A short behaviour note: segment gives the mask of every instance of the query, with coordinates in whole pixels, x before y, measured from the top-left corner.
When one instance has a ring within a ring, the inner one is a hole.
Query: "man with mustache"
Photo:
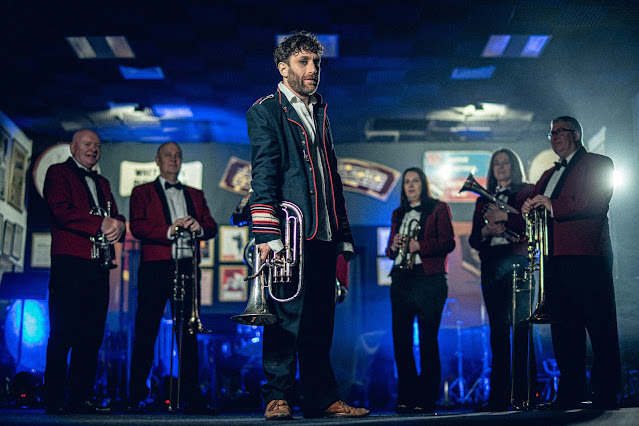
[[[299,296],[290,302],[278,303],[269,299],[269,306],[280,321],[264,327],[263,366],[267,382],[261,390],[266,405],[265,419],[293,419],[289,402],[294,394],[296,370],[299,361],[304,417],[363,417],[369,414],[369,410],[347,406],[338,396],[336,380],[330,361],[330,351],[334,327],[336,264],[338,255],[343,253],[348,260],[353,254],[353,245],[329,123],[326,114],[326,105],[316,92],[320,74],[320,57],[324,49],[315,35],[304,32],[293,33],[276,47],[274,53],[275,64],[282,78],[275,93],[257,101],[247,112],[248,133],[252,146],[252,189],[251,208],[253,231],[262,261],[275,251],[277,257],[283,246],[278,204],[285,201],[296,204],[304,214],[304,282]]]

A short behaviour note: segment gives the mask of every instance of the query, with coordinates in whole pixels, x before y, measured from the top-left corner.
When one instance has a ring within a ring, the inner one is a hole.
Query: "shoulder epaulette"
[[[274,98],[275,96],[274,94],[270,94],[270,95],[263,97],[257,100],[254,104],[254,105],[259,103],[260,104],[266,100]]]

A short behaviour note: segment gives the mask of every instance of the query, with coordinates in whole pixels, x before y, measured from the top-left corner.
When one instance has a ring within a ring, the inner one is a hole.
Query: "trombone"
[[[527,254],[527,264],[524,270],[523,277],[518,277],[519,264],[513,264],[513,294],[512,317],[513,337],[518,323],[516,319],[516,295],[520,292],[529,292],[528,312],[529,318],[520,321],[528,326],[527,379],[527,398],[518,409],[530,410],[534,408],[532,382],[535,378],[533,361],[534,353],[534,347],[532,341],[532,324],[548,324],[557,322],[556,318],[553,317],[548,299],[548,288],[545,277],[545,263],[548,256],[549,239],[547,222],[548,218],[548,212],[542,205],[530,211],[530,213],[525,215],[526,227],[526,235],[528,239]],[[536,307],[533,313],[534,274],[537,270],[539,274],[539,282]],[[511,403],[515,405],[514,396],[514,344],[511,366]],[[520,287],[518,283],[525,283]]]
[[[199,316],[200,304],[197,257],[197,241],[196,234],[180,227],[176,227],[172,242],[172,248],[174,260],[174,271],[172,305],[172,315],[173,325],[171,345],[171,352],[177,338],[178,362],[177,393],[174,406],[173,385],[173,356],[170,357],[170,370],[171,378],[169,386],[169,411],[174,412],[180,410],[180,399],[182,364],[182,344],[185,331],[188,335],[207,334],[212,332],[203,326]],[[186,286],[189,280],[192,286],[191,310],[189,319],[185,322],[185,308],[184,301]],[[187,251],[191,256],[192,261],[190,270],[182,271],[180,267],[179,251]],[[180,246],[179,240],[187,237],[191,241],[188,247]]]
[[[275,301],[284,303],[295,299],[301,292],[303,283],[304,267],[304,223],[302,211],[298,206],[290,202],[284,201],[280,204],[280,208],[283,213],[283,224],[282,228],[284,248],[279,257],[273,253],[263,263],[254,243],[253,249],[252,270],[253,274],[244,279],[251,282],[247,307],[243,313],[232,317],[233,321],[241,324],[262,326],[274,324],[278,319],[268,308],[267,299],[268,295]],[[274,284],[286,285],[297,283],[297,289],[291,297],[279,298],[274,295],[273,288]]]

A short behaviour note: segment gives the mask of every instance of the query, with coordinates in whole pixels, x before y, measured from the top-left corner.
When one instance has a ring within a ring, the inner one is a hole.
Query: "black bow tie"
[[[420,205],[412,207],[411,208],[410,206],[407,212],[410,212],[414,210],[414,211],[421,212],[422,210],[422,206]]]
[[[98,177],[98,173],[97,172],[93,170],[89,170],[82,168],[79,167],[80,174],[86,177],[89,177],[95,181]]]
[[[560,162],[555,162],[555,170],[559,170],[562,167],[567,167],[567,163],[568,164],[566,159],[564,159]]]
[[[184,185],[179,182],[172,184],[167,181],[165,181],[164,185],[165,189],[167,189],[174,188],[178,190],[182,190]]]

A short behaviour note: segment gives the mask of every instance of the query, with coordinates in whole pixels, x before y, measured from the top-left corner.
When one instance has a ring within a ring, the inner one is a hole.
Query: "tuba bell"
[[[267,300],[269,296],[275,301],[284,303],[295,299],[302,291],[304,268],[304,226],[303,215],[299,207],[290,202],[284,201],[279,205],[283,213],[282,229],[284,249],[276,256],[273,252],[263,263],[260,255],[256,250],[256,246],[253,241],[252,272],[245,280],[250,281],[249,297],[247,307],[243,313],[232,317],[233,321],[241,324],[263,326],[272,324],[277,321],[277,317],[269,311]],[[286,286],[297,283],[297,288],[294,294],[287,298],[279,298],[274,295],[273,288],[275,284]]]

